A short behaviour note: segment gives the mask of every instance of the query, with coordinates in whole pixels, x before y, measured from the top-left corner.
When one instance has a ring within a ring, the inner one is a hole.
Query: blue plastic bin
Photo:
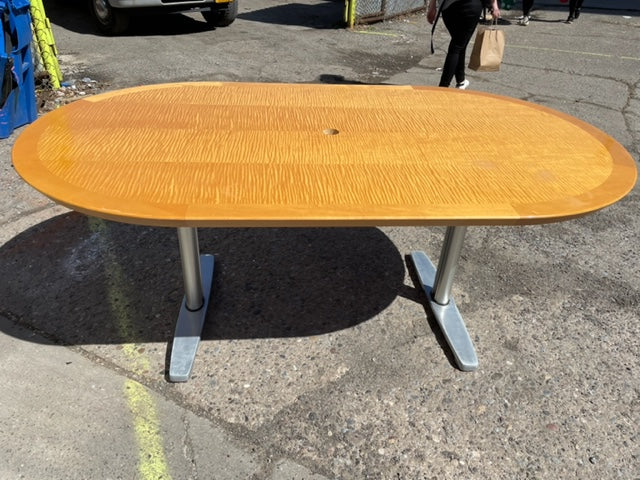
[[[29,0],[0,0],[0,17],[2,28],[0,39],[0,138],[8,138],[15,128],[33,122],[37,117],[37,111],[34,76],[34,68],[32,59],[31,46],[32,36]]]

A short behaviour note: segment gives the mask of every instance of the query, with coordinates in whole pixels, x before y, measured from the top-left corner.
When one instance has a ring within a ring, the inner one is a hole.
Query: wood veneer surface
[[[628,193],[636,181],[636,165],[627,151],[609,135],[573,117],[528,102],[476,92],[431,87],[301,84],[183,83],[138,87],[87,97],[44,115],[24,130],[13,147],[13,162],[20,175],[42,193],[71,208],[98,217],[139,224],[173,226],[431,225],[522,224],[549,222],[576,217],[610,205]]]

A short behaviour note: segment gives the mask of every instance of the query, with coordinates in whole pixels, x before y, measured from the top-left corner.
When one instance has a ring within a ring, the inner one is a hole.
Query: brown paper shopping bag
[[[479,27],[476,36],[470,58],[469,65],[470,69],[478,71],[498,71],[502,60],[505,44],[505,38],[504,31],[499,29],[495,24],[487,27]]]

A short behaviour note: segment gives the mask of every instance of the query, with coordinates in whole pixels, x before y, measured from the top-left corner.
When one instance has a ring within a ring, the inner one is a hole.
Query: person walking
[[[565,23],[570,24],[579,17],[581,8],[584,0],[570,0],[569,7],[569,16]]]
[[[470,85],[465,76],[465,64],[466,50],[479,21],[483,6],[483,0],[443,0],[438,11],[435,0],[430,0],[427,13],[427,19],[429,23],[435,25],[439,16],[442,15],[444,23],[451,37],[439,84],[440,87],[449,87],[455,76],[456,82],[455,88],[464,90]],[[492,14],[494,18],[500,17],[500,11],[496,0],[489,0]]]
[[[522,16],[517,18],[518,21],[518,25],[526,26],[529,25],[530,17],[530,13],[533,6],[534,0],[523,0],[522,4],[523,14]]]

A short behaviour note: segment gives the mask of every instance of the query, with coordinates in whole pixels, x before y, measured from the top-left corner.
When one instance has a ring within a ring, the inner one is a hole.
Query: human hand
[[[499,8],[497,0],[495,0],[492,2],[491,13],[493,18],[500,18],[501,16],[500,8]]]

